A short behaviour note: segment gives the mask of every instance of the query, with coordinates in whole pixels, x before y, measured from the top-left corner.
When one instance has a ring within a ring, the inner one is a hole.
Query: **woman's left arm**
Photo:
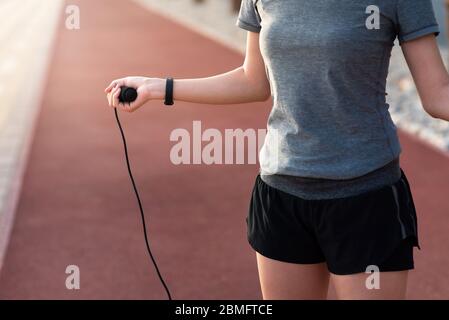
[[[449,75],[445,67],[434,35],[429,35],[415,40],[402,43],[402,49],[415,83],[424,108],[427,113],[433,117],[449,121]]]

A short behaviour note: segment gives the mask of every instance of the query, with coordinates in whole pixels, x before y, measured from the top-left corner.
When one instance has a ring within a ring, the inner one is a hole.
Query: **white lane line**
[[[32,36],[32,43],[26,42],[27,47],[31,45],[31,52],[24,51],[27,55],[22,58],[18,58],[20,70],[27,69],[26,76],[22,81],[27,83],[27,90],[15,95],[7,109],[15,110],[3,129],[4,134],[0,134],[0,140],[5,139],[8,133],[14,132],[8,140],[14,139],[17,149],[11,157],[13,165],[6,187],[7,194],[0,206],[0,271],[2,266],[4,255],[8,247],[9,237],[13,223],[16,208],[20,192],[22,180],[32,139],[35,123],[39,109],[45,81],[51,58],[49,54],[52,50],[60,15],[63,14],[63,0],[31,1],[37,4],[41,10],[46,10],[46,17],[41,20],[42,24],[37,25]],[[0,59],[5,56],[2,52],[5,46],[0,46]],[[14,0],[15,4],[25,2]],[[22,31],[24,25],[18,25]],[[4,102],[0,101],[2,108]],[[17,40],[16,35],[12,40]],[[7,87],[7,93],[11,90]],[[35,19],[37,11],[35,10]]]

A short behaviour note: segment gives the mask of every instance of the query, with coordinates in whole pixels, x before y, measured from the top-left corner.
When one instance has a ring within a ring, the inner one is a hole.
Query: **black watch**
[[[173,78],[170,78],[170,77],[166,79],[166,84],[165,97],[164,104],[170,106],[174,104],[173,97],[173,90],[174,82]]]

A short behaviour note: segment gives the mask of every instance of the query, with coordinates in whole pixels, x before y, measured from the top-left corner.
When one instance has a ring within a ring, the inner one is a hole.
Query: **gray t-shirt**
[[[397,37],[401,43],[429,34],[438,34],[439,30],[430,0],[243,0],[237,23],[239,27],[252,32],[260,32],[260,49],[264,60],[274,102],[268,121],[267,135],[259,157],[262,176],[281,175],[309,178],[337,180],[353,179],[367,174],[397,160],[401,150],[395,126],[391,119],[386,101],[386,81],[392,47]]]

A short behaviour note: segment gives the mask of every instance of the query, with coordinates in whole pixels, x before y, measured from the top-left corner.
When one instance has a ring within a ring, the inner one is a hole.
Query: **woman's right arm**
[[[244,62],[242,66],[226,73],[204,78],[188,79],[174,79],[174,101],[183,101],[196,103],[213,104],[234,104],[267,100],[271,95],[269,82],[266,75],[264,62],[259,47],[259,33],[248,32],[246,54]],[[132,112],[150,100],[164,99],[165,95],[165,79],[157,78],[135,77],[127,77],[120,79],[114,80],[105,90],[108,96],[109,105],[113,107],[120,107],[122,110]],[[117,102],[121,86],[128,86],[136,88],[138,93],[138,99],[130,105],[121,105]]]

